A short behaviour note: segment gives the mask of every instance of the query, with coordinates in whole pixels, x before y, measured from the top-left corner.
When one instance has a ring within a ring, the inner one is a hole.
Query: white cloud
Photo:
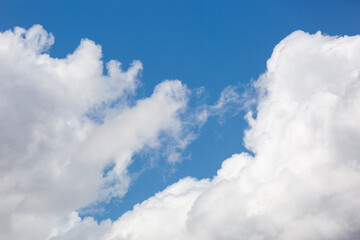
[[[255,96],[253,96],[249,95],[249,92],[245,91],[241,96],[237,91],[237,87],[231,86],[227,86],[221,93],[220,97],[216,103],[212,106],[209,107],[210,112],[215,115],[220,115],[230,110],[227,108],[235,108],[236,112],[237,112],[242,109],[248,108],[251,105],[256,103]]]
[[[250,127],[245,133],[244,144],[255,154],[240,153],[225,160],[214,178],[200,180],[185,178],[138,205],[115,221],[106,220],[98,224],[91,218],[79,219],[76,210],[96,201],[105,201],[112,197],[121,196],[125,193],[129,182],[126,170],[133,154],[144,148],[159,148],[165,133],[178,146],[186,145],[191,136],[185,134],[181,115],[186,109],[189,89],[178,81],[165,81],[157,86],[152,96],[138,101],[131,107],[126,101],[127,96],[134,94],[138,83],[137,76],[142,67],[140,62],[136,62],[126,71],[119,69],[119,63],[115,61],[108,63],[108,75],[102,75],[101,48],[89,40],[83,40],[75,52],[64,59],[55,59],[42,52],[50,47],[55,39],[38,25],[27,31],[19,28],[0,34],[0,160],[0,197],[0,223],[1,239],[102,239],[106,240],[133,239],[245,239],[253,240],[322,239],[357,239],[360,235],[360,151],[358,147],[360,140],[360,37],[329,37],[319,33],[312,35],[299,31],[293,33],[278,44],[267,64],[267,70],[255,84],[260,93],[256,112],[246,114]],[[239,96],[230,88],[224,91],[218,102],[205,110],[220,108],[239,100]],[[88,118],[86,114],[95,109],[102,117],[101,124]],[[103,178],[103,169],[112,162],[115,167]],[[206,111],[198,116],[199,125],[207,118]],[[115,108],[108,107],[119,99],[124,100]]]
[[[88,224],[97,224],[89,218],[79,223],[71,212],[98,201],[106,201],[113,197],[121,197],[126,193],[130,180],[127,174],[127,168],[131,163],[133,155],[145,148],[150,149],[159,149],[165,140],[170,140],[174,144],[183,145],[187,135],[186,127],[181,119],[186,112],[189,89],[178,80],[165,81],[156,86],[154,92],[150,97],[138,100],[132,105],[127,102],[128,97],[134,95],[139,82],[137,77],[142,68],[142,64],[135,60],[125,72],[118,61],[113,60],[106,64],[107,75],[103,75],[103,65],[100,46],[87,39],[82,40],[75,52],[62,59],[53,58],[44,52],[54,43],[54,37],[46,32],[39,24],[27,30],[20,28],[0,33],[0,191],[0,239],[44,239],[60,234],[68,229],[71,222],[88,230]],[[115,166],[103,177],[103,170],[110,165]],[[99,115],[101,119],[91,119]],[[100,226],[109,225],[104,223]]]
[[[221,168],[212,180],[183,179],[147,200],[122,216],[112,224],[110,231],[102,235],[101,239],[111,240],[130,239],[245,239],[253,240],[340,239],[358,239],[360,235],[360,151],[358,146],[360,139],[360,36],[348,37],[331,37],[317,33],[313,35],[298,31],[290,35],[278,44],[268,62],[266,73],[261,76],[255,84],[260,92],[255,118],[253,112],[246,115],[251,128],[246,131],[244,140],[246,147],[253,152],[254,156],[245,153],[237,154],[224,161]]]

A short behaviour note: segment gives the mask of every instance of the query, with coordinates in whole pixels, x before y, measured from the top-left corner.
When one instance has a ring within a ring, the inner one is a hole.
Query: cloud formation
[[[183,179],[138,205],[111,224],[103,221],[101,228],[104,232],[99,238],[109,240],[132,239],[248,239],[252,240],[323,239],[358,239],[360,235],[360,151],[358,145],[360,141],[360,37],[333,37],[323,35],[319,32],[312,35],[299,31],[288,36],[276,46],[267,64],[267,71],[254,83],[259,92],[258,105],[255,112],[248,112],[247,117],[250,127],[245,133],[244,142],[246,146],[253,154],[246,153],[236,154],[224,161],[216,176],[212,179],[197,180],[190,178]],[[86,220],[74,222],[74,231],[84,226]],[[65,235],[56,239],[74,239]],[[91,239],[90,235],[85,234],[83,239]]]
[[[53,58],[46,52],[54,42],[54,36],[48,33],[38,24],[27,30],[18,27],[0,34],[0,173],[0,239],[48,239],[67,229],[69,218],[74,215],[73,211],[93,203],[107,201],[114,197],[122,197],[127,191],[130,181],[127,170],[132,161],[132,156],[143,149],[159,149],[167,139],[173,144],[176,151],[178,145],[185,147],[188,142],[186,126],[181,119],[187,108],[189,89],[178,80],[166,80],[157,85],[150,97],[133,101],[127,101],[134,96],[139,83],[138,76],[143,67],[140,61],[134,61],[127,70],[121,69],[121,63],[115,60],[106,63],[105,76],[101,56],[101,47],[88,39],[83,39],[76,50],[63,59]]]
[[[138,83],[137,76],[142,67],[140,62],[136,62],[126,71],[121,70],[119,62],[112,61],[107,64],[108,75],[103,75],[100,47],[89,40],[83,40],[75,52],[64,59],[55,59],[44,53],[55,40],[38,25],[26,31],[18,28],[0,34],[0,113],[1,150],[0,227],[3,239],[47,239],[58,240],[75,239],[132,240],[143,239],[214,240],[221,239],[286,240],[357,239],[360,235],[360,148],[360,37],[338,37],[324,36],[319,32],[312,35],[299,31],[292,33],[277,45],[267,63],[267,70],[254,84],[259,93],[256,111],[246,114],[249,126],[245,133],[244,144],[251,153],[235,154],[224,162],[214,178],[198,180],[190,177],[181,180],[139,204],[113,222],[107,220],[97,223],[91,217],[80,219],[76,210],[95,201],[105,201],[112,197],[121,197],[126,191],[129,181],[126,170],[133,154],[145,147],[156,148],[161,145],[161,133],[180,143],[184,141],[182,115],[186,108],[189,90],[180,81],[164,81],[155,88],[153,95],[130,106],[125,99],[134,94]],[[206,109],[220,110],[229,102],[238,102],[239,97],[231,87],[224,91],[217,104]],[[102,118],[100,123],[88,117],[89,111],[95,110]],[[115,166],[103,177],[103,169],[111,163]],[[108,107],[118,101],[117,108]],[[199,119],[207,119],[201,113]]]

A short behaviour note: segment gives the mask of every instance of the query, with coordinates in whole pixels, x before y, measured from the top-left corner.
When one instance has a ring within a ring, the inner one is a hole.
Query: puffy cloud
[[[133,211],[125,213],[122,217],[113,224],[113,229],[116,230],[105,235],[103,239],[177,239],[181,236],[183,228],[185,227],[188,214],[191,210],[192,206],[201,193],[209,186],[209,180],[205,179],[200,181],[190,178],[185,178],[170,186],[162,192],[158,193],[153,197],[140,204],[134,206]]]
[[[254,83],[259,91],[258,105],[255,113],[248,113],[247,117],[250,127],[245,134],[244,141],[246,146],[253,154],[244,153],[236,154],[224,161],[216,176],[210,180],[183,179],[135,207],[113,223],[109,232],[102,235],[101,239],[112,240],[131,239],[221,239],[279,240],[292,239],[358,239],[360,235],[360,151],[358,145],[360,141],[360,36],[330,37],[317,33],[312,35],[299,31],[288,36],[276,46],[267,64],[267,71]]]
[[[127,70],[122,70],[120,62],[113,60],[106,64],[105,75],[101,58],[101,47],[90,40],[84,39],[73,53],[62,59],[53,58],[46,52],[54,42],[54,35],[48,33],[38,24],[27,30],[18,27],[0,34],[0,184],[0,239],[47,239],[67,231],[75,225],[84,230],[98,224],[89,218],[84,220],[79,225],[76,210],[98,201],[106,201],[114,197],[121,197],[126,193],[130,180],[126,170],[132,160],[132,156],[143,149],[159,149],[167,139],[174,144],[184,144],[187,134],[186,126],[181,119],[186,112],[189,90],[179,80],[165,81],[157,85],[150,97],[134,101],[134,95],[139,84],[137,77],[142,69],[142,64],[138,61],[134,61]],[[97,231],[109,225],[111,223],[102,223]]]
[[[37,25],[27,31],[19,28],[0,34],[0,112],[1,151],[0,226],[3,239],[102,239],[106,240],[135,239],[245,239],[253,240],[295,239],[357,239],[360,235],[360,151],[357,145],[360,141],[360,37],[331,37],[317,33],[312,35],[299,31],[293,33],[278,44],[267,64],[267,70],[254,84],[259,92],[257,109],[246,116],[250,127],[245,133],[244,144],[252,153],[235,154],[224,162],[214,178],[200,180],[185,178],[156,194],[113,222],[106,220],[98,223],[91,218],[80,219],[76,210],[93,202],[121,196],[125,193],[129,182],[126,170],[133,154],[144,148],[158,148],[162,143],[162,134],[166,134],[180,146],[187,143],[181,116],[187,105],[188,89],[178,81],[165,81],[157,86],[152,96],[130,105],[125,100],[134,93],[138,84],[137,76],[142,67],[137,61],[126,71],[121,70],[118,62],[114,61],[107,64],[108,75],[103,75],[100,47],[88,40],[83,40],[78,49],[64,59],[55,59],[43,52],[53,44],[53,37]],[[208,107],[197,116],[200,123],[206,120],[208,112],[214,111],[234,102],[245,103],[231,87],[224,91],[217,104]],[[101,117],[100,121],[92,120],[92,111]],[[110,165],[114,166],[103,177],[103,169]],[[115,108],[109,106],[119,101]]]

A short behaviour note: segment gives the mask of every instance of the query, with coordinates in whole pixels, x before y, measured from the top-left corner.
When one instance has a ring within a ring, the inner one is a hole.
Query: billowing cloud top
[[[109,220],[98,223],[91,218],[80,219],[76,210],[93,202],[121,196],[125,193],[129,181],[126,170],[133,154],[145,147],[155,148],[162,144],[159,135],[164,133],[181,142],[181,113],[186,107],[188,89],[178,81],[166,81],[158,85],[151,97],[137,101],[133,106],[126,105],[126,98],[134,93],[141,64],[137,61],[125,72],[119,68],[120,64],[114,60],[107,64],[108,75],[103,76],[100,47],[88,40],[83,40],[78,49],[65,59],[54,59],[43,53],[53,42],[53,37],[37,25],[27,31],[20,28],[0,34],[0,92],[1,164],[0,215],[2,239],[102,239],[107,240],[134,239],[247,239],[251,240],[356,239],[360,238],[360,150],[358,146],[360,139],[360,37],[331,37],[317,33],[312,35],[299,31],[293,33],[278,44],[267,64],[267,70],[255,83],[259,96],[256,112],[248,112],[247,117],[250,127],[245,133],[244,144],[254,154],[242,153],[225,160],[214,178],[200,180],[185,178],[156,194],[113,222]],[[88,117],[87,113],[94,109],[104,116],[101,125]],[[112,162],[116,165],[106,176],[102,175],[104,167]],[[116,108],[108,107],[114,102],[121,102]]]
[[[138,85],[137,77],[142,68],[142,64],[135,60],[127,71],[123,71],[119,62],[113,60],[106,64],[107,75],[103,75],[103,64],[101,60],[101,47],[90,40],[82,40],[75,52],[62,59],[51,58],[45,51],[54,43],[54,37],[46,32],[39,24],[27,30],[20,28],[0,34],[0,155],[1,162],[0,187],[0,239],[45,239],[58,234],[58,228],[70,212],[98,201],[106,201],[113,197],[120,197],[125,194],[130,180],[126,170],[131,161],[133,154],[144,148],[159,148],[166,137],[183,144],[183,125],[179,117],[187,108],[188,88],[179,81],[165,81],[159,84],[149,98],[139,100],[133,105],[126,100],[134,94]],[[113,166],[103,177],[103,169]],[[90,116],[100,116],[99,120]]]

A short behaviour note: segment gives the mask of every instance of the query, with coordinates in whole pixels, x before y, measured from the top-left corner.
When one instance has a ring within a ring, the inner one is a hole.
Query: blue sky
[[[51,47],[50,55],[56,58],[63,58],[77,48],[81,39],[87,38],[101,45],[104,63],[117,58],[127,70],[132,60],[140,60],[145,68],[140,77],[142,84],[138,91],[139,99],[150,96],[155,86],[166,79],[179,79],[191,89],[204,87],[205,92],[201,100],[209,105],[215,104],[223,89],[229,86],[238,86],[238,91],[243,92],[251,88],[250,83],[266,70],[266,62],[270,57],[275,45],[295,30],[301,30],[313,34],[320,30],[324,35],[354,35],[359,33],[360,25],[360,1],[218,1],[208,0],[188,1],[157,1],[121,0],[115,1],[75,0],[45,1],[4,0],[0,1],[0,32],[19,26],[27,29],[36,24],[40,24],[55,36],[55,44]],[[137,173],[147,165],[147,159],[152,157],[157,159],[154,166],[148,167],[132,182],[126,195],[120,200],[114,200],[101,204],[105,209],[104,213],[93,215],[99,221],[108,218],[115,220],[126,211],[132,209],[133,205],[147,199],[167,186],[187,176],[192,176],[200,179],[213,177],[221,166],[222,162],[233,154],[247,151],[243,145],[243,132],[248,126],[244,119],[245,111],[225,113],[223,118],[211,117],[198,132],[198,137],[183,150],[184,161],[170,165],[161,154],[141,152],[133,156],[134,162],[129,168],[130,173]]]

